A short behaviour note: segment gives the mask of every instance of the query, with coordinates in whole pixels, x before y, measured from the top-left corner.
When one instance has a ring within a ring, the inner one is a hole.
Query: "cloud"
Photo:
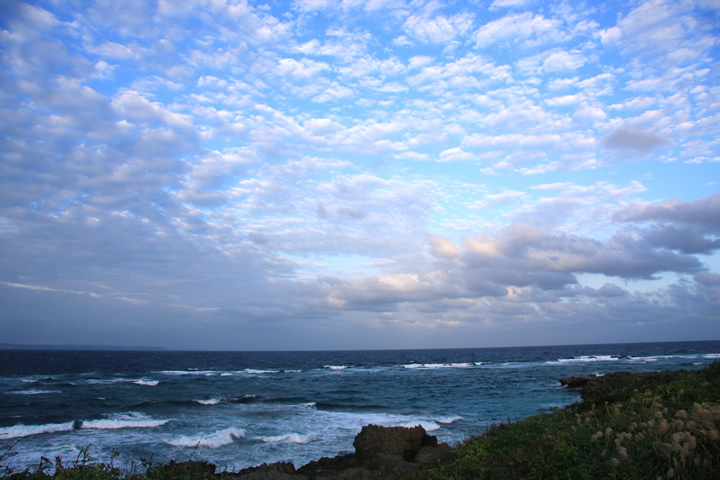
[[[481,48],[501,42],[509,42],[527,47],[535,45],[558,42],[564,37],[563,26],[560,21],[546,18],[542,15],[529,12],[511,14],[488,23],[479,28],[474,37],[476,45]]]
[[[258,7],[245,2],[101,2],[88,6],[11,2],[4,6],[0,43],[0,130],[0,251],[0,293],[6,314],[0,325],[1,338],[66,329],[68,338],[126,338],[139,330],[179,348],[277,348],[297,346],[295,338],[333,346],[376,347],[369,326],[398,339],[430,329],[437,347],[482,337],[495,344],[534,327],[525,342],[587,324],[599,332],[621,331],[621,317],[648,324],[693,315],[695,325],[706,325],[718,303],[716,264],[719,210],[716,195],[710,195],[718,144],[713,13],[707,3],[653,1],[601,11],[558,2],[498,0],[468,9],[462,3],[312,0]],[[602,162],[607,155],[642,155],[644,163]],[[265,342],[237,345],[237,337]],[[685,194],[675,181],[682,172]]]
[[[669,140],[665,138],[649,132],[640,131],[622,127],[620,127],[605,137],[601,140],[602,144],[608,148],[622,151],[639,152],[649,152],[671,144]]]
[[[694,223],[707,226],[711,228],[720,228],[720,194],[714,194],[709,197],[692,202],[674,201],[653,205],[633,205],[617,213],[615,217],[618,221],[629,222],[641,222],[654,221],[680,223]]]
[[[434,15],[432,10],[426,12],[410,15],[402,26],[407,34],[423,43],[448,43],[459,37],[463,37],[469,32],[473,25],[474,21],[473,15],[468,13],[459,13],[449,17],[442,15]]]

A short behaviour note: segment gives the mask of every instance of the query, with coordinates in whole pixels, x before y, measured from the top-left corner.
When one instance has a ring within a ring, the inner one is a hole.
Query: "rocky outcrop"
[[[567,377],[558,379],[562,386],[566,386],[569,389],[583,388],[593,377],[589,376],[571,376]]]
[[[697,374],[698,371],[694,371],[680,370],[681,371],[665,372],[633,373],[629,372],[616,372],[595,376],[572,376],[559,379],[561,385],[565,386],[569,389],[582,388],[581,396],[583,400],[593,401],[604,396],[624,391],[632,390],[648,380],[652,381],[659,385],[663,385],[684,378]]]
[[[452,448],[445,443],[438,444],[437,438],[428,434],[421,425],[412,428],[400,427],[385,427],[374,425],[367,425],[356,437],[354,443],[355,453],[333,457],[325,457],[296,469],[291,463],[278,463],[249,468],[233,474],[224,474],[226,478],[234,478],[246,480],[357,480],[369,478],[378,479],[391,479],[401,475],[419,471],[433,463],[452,454]]]
[[[700,371],[678,370],[680,371],[664,372],[636,373],[626,372],[615,372],[600,376],[594,377],[584,386],[581,395],[584,400],[593,401],[604,396],[625,391],[631,391],[647,381],[651,381],[657,385],[665,385],[671,382],[697,375]]]

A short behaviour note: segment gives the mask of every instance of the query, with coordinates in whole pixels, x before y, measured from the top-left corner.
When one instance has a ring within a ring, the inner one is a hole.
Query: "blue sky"
[[[324,349],[461,347],[720,339],[720,71],[718,67],[720,8],[713,0],[592,2],[527,0],[463,1],[405,0],[189,1],[4,1],[0,6],[0,155],[0,339],[9,343],[147,345],[184,349]]]

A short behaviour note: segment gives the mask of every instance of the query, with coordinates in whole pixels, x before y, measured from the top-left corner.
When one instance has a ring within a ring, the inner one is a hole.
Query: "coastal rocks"
[[[569,389],[584,388],[591,379],[596,377],[584,376],[571,376],[567,377],[558,379],[562,386],[566,386]]]
[[[569,389],[582,388],[581,395],[582,399],[591,401],[612,393],[635,388],[647,380],[651,380],[658,384],[666,384],[690,376],[695,375],[697,371],[693,371],[679,370],[681,371],[667,372],[633,373],[629,372],[616,372],[595,376],[571,376],[558,379],[561,384]]]
[[[245,480],[304,480],[309,478],[303,475],[298,475],[293,464],[288,462],[278,462],[271,464],[263,464],[259,466],[245,469],[238,473],[234,478]]]
[[[427,434],[422,425],[411,428],[401,427],[385,427],[374,425],[367,425],[356,437],[354,443],[355,453],[330,458],[325,457],[307,464],[296,470],[291,463],[279,463],[244,469],[231,477],[246,480],[358,480],[367,478],[382,479],[395,478],[400,475],[414,472],[452,454],[452,448],[444,443],[438,444],[436,437]]]
[[[659,385],[664,385],[669,383],[696,375],[700,371],[694,371],[681,370],[670,372],[633,373],[627,372],[615,372],[592,378],[583,389],[581,395],[584,400],[594,400],[600,397],[621,391],[636,388],[641,384],[649,380]]]

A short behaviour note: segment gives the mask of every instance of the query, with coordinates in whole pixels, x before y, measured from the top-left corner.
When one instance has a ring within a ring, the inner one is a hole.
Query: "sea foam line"
[[[191,436],[181,436],[165,441],[167,444],[180,447],[190,447],[194,448],[200,446],[211,448],[218,448],[233,443],[236,438],[245,438],[245,430],[231,427],[229,428],[217,431],[209,435],[202,434]]]
[[[167,424],[170,420],[165,419],[161,420],[155,419],[139,413],[132,412],[127,414],[114,415],[107,419],[99,420],[80,421],[78,427],[84,429],[88,429],[111,430],[127,428],[153,428]]]
[[[0,428],[0,440],[19,438],[46,433],[50,433],[65,432],[73,430],[73,422],[65,422],[67,423],[36,425],[26,425],[20,424],[10,427],[4,428]]]
[[[160,381],[156,380],[138,379],[140,380],[133,381],[134,384],[144,386],[156,386],[160,383],[158,382]]]
[[[277,436],[258,437],[263,441],[267,443],[287,442],[291,443],[302,444],[306,444],[311,442],[317,440],[318,436],[314,433],[303,435],[295,433],[286,434]]]
[[[53,394],[59,394],[63,392],[56,390],[29,389],[27,390],[13,391],[7,392],[8,394],[19,395],[32,395]]]

